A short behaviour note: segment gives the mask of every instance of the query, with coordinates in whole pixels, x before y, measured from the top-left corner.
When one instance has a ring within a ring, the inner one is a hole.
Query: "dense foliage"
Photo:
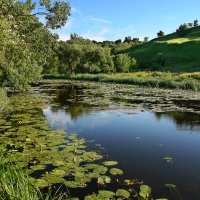
[[[0,0],[0,72],[0,81],[1,85],[9,85],[16,90],[23,90],[27,89],[30,83],[34,82],[39,80],[43,68],[54,51],[57,38],[56,36],[51,34],[47,27],[57,28],[65,24],[70,8],[69,4],[65,3],[57,3],[55,2],[52,6],[49,0],[40,0],[40,6],[44,6],[48,12],[44,13],[46,16],[46,26],[39,21],[37,14],[43,14],[41,13],[33,13],[33,11],[37,5],[30,0],[24,2],[12,0]]]
[[[66,42],[60,41],[58,44],[58,48],[55,52],[54,58],[51,58],[51,63],[45,67],[43,73],[46,74],[50,74],[54,75],[59,74],[87,73],[95,74],[100,73],[128,72],[133,69],[136,64],[136,60],[125,54],[121,54],[124,48],[130,47],[135,44],[136,45],[139,41],[129,43],[125,42],[122,43],[120,39],[117,43],[109,41],[106,41],[98,43],[81,37],[76,34],[71,34],[70,40]]]

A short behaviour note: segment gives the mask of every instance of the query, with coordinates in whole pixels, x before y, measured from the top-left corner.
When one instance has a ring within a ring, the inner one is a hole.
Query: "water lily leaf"
[[[110,168],[110,173],[113,175],[122,175],[123,173],[124,172],[120,169],[116,168],[112,168],[111,170]]]
[[[100,190],[98,193],[100,194],[97,196],[104,198],[104,199],[109,198],[113,198],[115,195],[115,193],[111,191],[105,190]]]
[[[48,182],[46,180],[42,179],[37,179],[35,183],[36,186],[40,188],[43,188],[48,186]]]
[[[140,188],[140,192],[139,193],[141,197],[145,199],[145,198],[149,198],[151,194],[151,188],[147,185],[141,185]]]
[[[93,173],[94,171],[94,173],[98,173],[103,175],[106,174],[107,170],[108,172],[108,168],[104,166],[99,166],[98,168],[94,169]]]
[[[130,193],[126,190],[122,189],[118,189],[116,192],[116,195],[122,197],[127,198],[127,200],[130,196]]]
[[[81,185],[87,185],[85,184],[91,181],[91,178],[87,177],[75,177],[75,182],[79,183]]]
[[[84,153],[82,159],[83,157],[84,161],[87,161],[92,162],[93,161],[102,159],[102,156],[98,154],[95,152],[86,152]]]
[[[102,163],[106,166],[113,166],[118,164],[118,162],[116,161],[107,161]]]
[[[171,190],[176,190],[176,188],[177,186],[173,184],[165,184],[165,187]]]
[[[73,181],[64,181],[65,186],[71,188],[76,188],[80,187],[81,184],[77,182]]]
[[[50,184],[63,183],[65,180],[62,178],[55,175],[50,174],[46,174],[43,176],[43,180],[44,179]]]
[[[46,165],[33,165],[35,166],[31,166],[30,168],[36,171],[37,170],[44,170],[46,167]]]
[[[77,138],[77,134],[73,134],[68,137],[68,138],[72,140],[76,140]]]
[[[100,173],[98,172],[95,173],[93,172],[90,173],[89,174],[88,172],[87,177],[92,179],[93,178],[97,178],[98,179],[100,175]]]
[[[97,181],[98,184],[104,185],[105,184],[104,179],[103,177],[99,177]]]
[[[135,181],[133,180],[124,180],[124,184],[127,185],[134,185],[135,183]]]
[[[76,172],[71,174],[75,177],[81,178],[86,176],[85,175],[85,174],[81,172]]]
[[[105,183],[109,184],[110,182],[111,184],[111,178],[107,176],[104,176]]]
[[[164,157],[163,159],[168,163],[174,163],[173,158],[171,157]]]
[[[97,195],[95,194],[91,194],[93,195],[89,195],[84,198],[84,200],[103,200],[103,198],[101,197],[97,197]]]
[[[64,170],[56,169],[52,171],[51,174],[57,176],[62,176],[66,175],[66,172]]]
[[[95,164],[88,164],[84,165],[84,168],[87,169],[95,169],[99,167],[101,165]]]
[[[165,198],[158,198],[160,199],[155,199],[158,200],[169,200]]]

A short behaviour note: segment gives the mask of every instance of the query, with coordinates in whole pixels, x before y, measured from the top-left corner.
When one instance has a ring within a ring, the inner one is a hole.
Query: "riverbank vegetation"
[[[46,75],[45,74],[44,79],[58,79],[79,80],[91,81],[100,82],[111,83],[135,85],[162,88],[182,89],[187,90],[200,91],[200,73],[196,72],[197,73],[181,73],[159,72],[155,71],[157,72],[142,72],[128,73],[106,74],[81,74],[67,75],[69,76],[63,75],[54,76],[50,75]]]

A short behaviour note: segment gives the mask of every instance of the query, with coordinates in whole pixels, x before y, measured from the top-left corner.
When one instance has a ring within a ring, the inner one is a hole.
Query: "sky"
[[[151,39],[155,38],[158,31],[161,30],[167,34],[175,31],[180,24],[192,22],[196,19],[200,21],[200,0],[129,0],[69,0],[72,8],[70,16],[66,25],[62,28],[52,32],[58,34],[61,40],[68,40],[71,33],[76,33],[82,37],[97,41],[112,40],[123,39],[127,36],[131,36],[133,38],[138,38],[142,39],[147,36]]]

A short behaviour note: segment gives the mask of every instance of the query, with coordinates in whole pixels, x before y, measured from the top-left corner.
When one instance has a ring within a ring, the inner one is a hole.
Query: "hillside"
[[[193,72],[200,71],[200,26],[194,27],[187,30],[184,37],[179,37],[177,33],[174,33],[158,38],[152,40],[147,43],[129,48],[123,51],[123,53],[127,53],[132,56],[135,57],[138,62],[139,68],[142,69],[169,71],[176,72]]]

